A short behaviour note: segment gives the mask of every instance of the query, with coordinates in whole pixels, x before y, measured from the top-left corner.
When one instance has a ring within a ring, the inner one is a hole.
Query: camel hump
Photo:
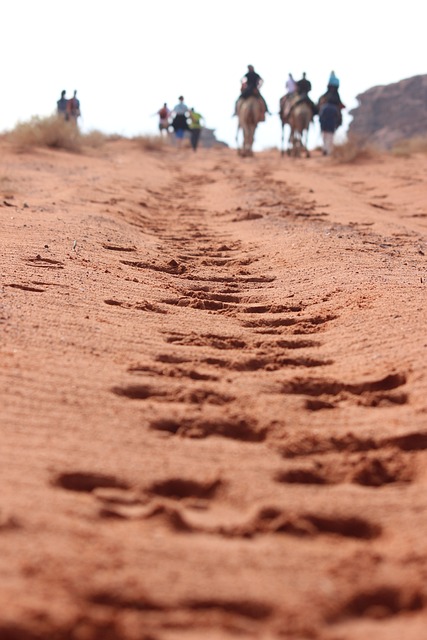
[[[245,121],[248,119],[253,120],[251,121],[261,122],[265,121],[265,106],[263,101],[261,97],[255,96],[250,96],[246,98],[240,98],[237,104],[237,113],[241,119]]]

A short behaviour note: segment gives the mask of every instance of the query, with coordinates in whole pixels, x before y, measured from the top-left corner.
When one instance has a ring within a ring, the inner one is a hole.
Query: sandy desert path
[[[272,151],[242,162],[232,150],[143,152],[132,141],[118,141],[81,156],[44,150],[18,155],[3,143],[0,173],[1,258],[1,367],[0,640],[227,640],[249,638],[306,640],[421,639],[427,624],[427,498],[426,257],[427,251],[426,156],[381,157],[353,165],[336,165],[321,157],[291,162]]]

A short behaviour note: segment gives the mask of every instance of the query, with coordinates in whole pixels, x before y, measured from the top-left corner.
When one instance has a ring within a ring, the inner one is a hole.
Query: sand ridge
[[[426,294],[426,156],[399,158],[384,155],[355,165],[336,165],[321,157],[294,161],[269,151],[243,162],[232,150],[143,152],[132,141],[116,141],[101,150],[80,155],[41,150],[17,156],[2,142],[1,195],[2,236],[0,325],[2,333],[0,380],[2,415],[0,534],[3,545],[0,632],[3,638],[69,638],[73,640],[210,638],[312,638],[322,640],[404,637],[417,639],[426,622],[424,472],[427,443],[425,352]]]

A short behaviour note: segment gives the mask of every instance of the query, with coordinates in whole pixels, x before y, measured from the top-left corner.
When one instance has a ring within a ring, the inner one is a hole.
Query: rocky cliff
[[[357,96],[359,103],[358,107],[349,112],[354,117],[348,129],[349,136],[354,137],[363,142],[369,142],[380,148],[387,149],[391,148],[397,141],[421,136],[427,138],[427,75],[419,75],[389,85],[373,87]]]

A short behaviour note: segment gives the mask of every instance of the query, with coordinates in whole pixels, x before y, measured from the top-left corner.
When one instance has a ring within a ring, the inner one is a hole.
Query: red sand
[[[232,150],[144,152],[130,141],[119,141],[83,155],[41,150],[18,155],[1,142],[1,367],[0,640],[230,640],[236,638],[343,640],[418,640],[425,637],[427,621],[427,501],[422,491],[427,481],[426,270],[426,156],[381,156],[358,164],[338,165],[320,156],[294,161],[271,151],[243,161]]]

